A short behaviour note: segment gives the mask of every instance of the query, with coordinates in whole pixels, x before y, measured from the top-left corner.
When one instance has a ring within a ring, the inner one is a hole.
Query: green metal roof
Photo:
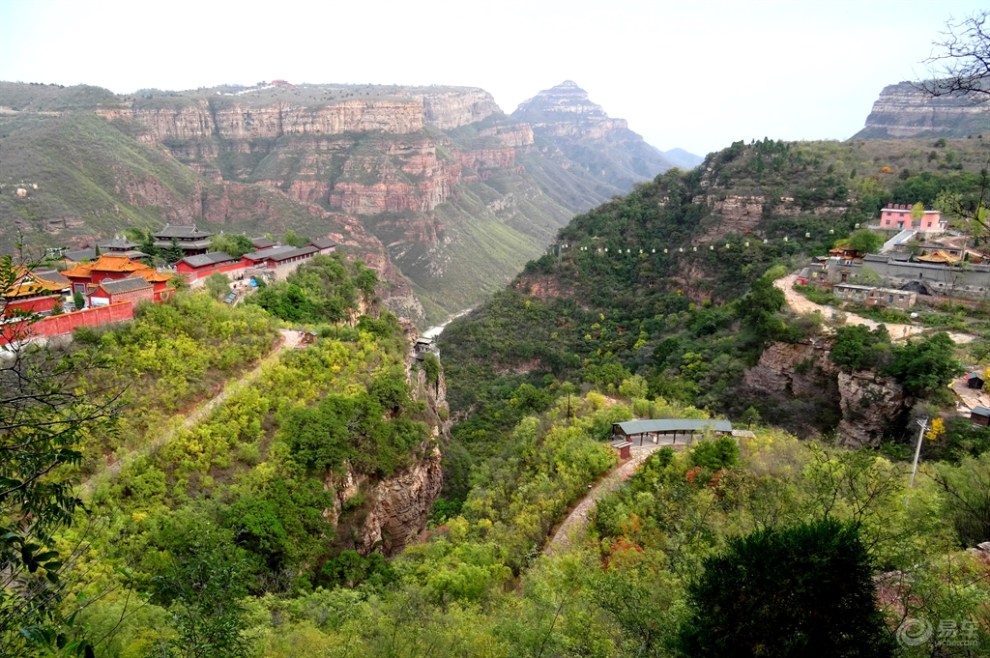
[[[697,432],[709,429],[719,432],[731,432],[732,426],[729,421],[721,420],[674,419],[651,419],[647,420],[637,420],[613,423],[613,428],[619,427],[625,435],[630,435],[654,432],[664,433],[683,432]]]

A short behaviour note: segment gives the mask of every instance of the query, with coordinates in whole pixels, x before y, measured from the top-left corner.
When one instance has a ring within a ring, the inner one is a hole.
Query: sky
[[[175,0],[166,3],[108,0],[0,0],[0,80],[101,86],[122,94],[146,88],[177,90],[280,79],[295,83],[356,83],[471,86],[486,89],[507,114],[522,101],[567,79],[575,81],[611,116],[628,120],[629,127],[661,150],[679,147],[700,155],[751,139],[847,139],[860,129],[884,85],[928,77],[929,69],[923,62],[951,19],[961,19],[989,6],[987,0],[603,0],[503,0],[494,3],[471,0],[279,0],[275,2]]]

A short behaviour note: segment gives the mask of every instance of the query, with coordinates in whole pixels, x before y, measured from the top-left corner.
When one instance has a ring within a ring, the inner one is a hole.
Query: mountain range
[[[507,116],[486,91],[477,88],[328,85],[294,85],[280,81],[249,87],[225,86],[181,92],[143,90],[124,97],[96,87],[0,83],[0,185],[17,194],[0,194],[3,251],[10,251],[18,234],[35,246],[82,246],[130,227],[156,229],[165,223],[196,224],[207,230],[277,235],[287,230],[333,240],[380,271],[388,286],[383,293],[390,308],[414,320],[436,320],[474,304],[508,280],[528,260],[537,256],[568,219],[670,168],[673,164],[619,119],[611,118],[572,81],[541,92]]]

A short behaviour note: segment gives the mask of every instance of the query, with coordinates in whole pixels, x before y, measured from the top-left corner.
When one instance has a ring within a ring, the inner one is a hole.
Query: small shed
[[[425,337],[420,337],[415,341],[414,348],[414,352],[416,360],[423,360],[427,354],[434,354],[435,356],[439,356],[439,350],[432,339]]]
[[[980,406],[972,408],[970,418],[973,423],[984,426],[990,426],[990,409]]]
[[[631,452],[632,442],[627,440],[617,439],[611,442],[611,447],[616,450],[620,460],[625,460],[631,458]]]
[[[612,436],[613,440],[627,440],[642,445],[646,442],[675,445],[679,436],[688,442],[692,442],[708,431],[718,435],[731,435],[732,427],[730,421],[720,420],[676,419],[649,419],[613,423]]]
[[[965,377],[968,388],[972,389],[981,390],[983,389],[985,382],[980,372],[975,371],[967,373]]]

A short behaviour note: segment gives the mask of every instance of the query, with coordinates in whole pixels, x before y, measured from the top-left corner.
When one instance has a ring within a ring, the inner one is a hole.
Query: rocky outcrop
[[[904,393],[902,387],[893,380],[869,371],[850,373],[840,371],[828,357],[831,344],[828,339],[820,337],[812,341],[797,343],[772,343],[762,353],[758,364],[744,373],[744,384],[753,393],[764,398],[776,398],[818,405],[817,412],[825,411],[820,407],[825,404],[839,416],[836,434],[840,444],[849,447],[876,446],[890,427],[909,407],[911,402]],[[817,436],[817,431],[809,423],[795,417],[784,419],[784,425],[804,436]]]
[[[933,97],[910,82],[902,82],[884,88],[875,102],[863,128],[852,139],[877,138],[906,138],[927,136],[958,137],[987,133],[990,122],[990,102],[973,98],[948,95]]]
[[[500,114],[501,110],[488,92],[477,88],[458,88],[424,94],[422,100],[425,122],[430,126],[443,130],[448,130],[471,124],[480,122],[494,114]]]
[[[441,456],[439,449],[433,448],[428,455],[411,466],[387,479],[373,483],[365,476],[356,476],[350,468],[339,481],[329,478],[324,482],[325,488],[335,490],[334,507],[324,511],[324,517],[336,527],[344,512],[357,501],[363,508],[358,524],[346,529],[345,545],[365,554],[378,550],[389,556],[400,551],[423,530],[433,504],[438,497],[442,484]],[[345,529],[338,528],[338,533]]]
[[[877,446],[892,422],[901,416],[909,408],[909,401],[901,386],[891,378],[879,376],[872,372],[863,372],[853,373],[839,372],[837,378],[842,418],[836,431],[840,444],[848,447]]]
[[[425,403],[431,427],[431,436],[420,448],[420,457],[410,466],[381,481],[374,481],[366,475],[358,474],[348,465],[342,476],[329,472],[324,481],[324,489],[334,491],[334,505],[323,512],[325,518],[338,529],[337,544],[343,548],[352,548],[364,554],[378,550],[387,555],[394,555],[415,539],[425,526],[433,505],[440,493],[443,482],[440,446],[450,439],[445,379],[442,372],[436,381],[428,381],[425,371],[417,365],[415,354],[411,347],[406,365],[412,397]],[[407,337],[412,341],[416,332],[412,323],[404,322]]]
[[[521,103],[513,114],[514,118],[531,124],[536,132],[546,136],[567,137],[579,137],[594,140],[602,140],[610,133],[617,130],[625,130],[629,128],[625,119],[611,119],[600,106],[590,101],[588,94],[575,83],[569,80],[550,89],[542,91],[535,96]]]

